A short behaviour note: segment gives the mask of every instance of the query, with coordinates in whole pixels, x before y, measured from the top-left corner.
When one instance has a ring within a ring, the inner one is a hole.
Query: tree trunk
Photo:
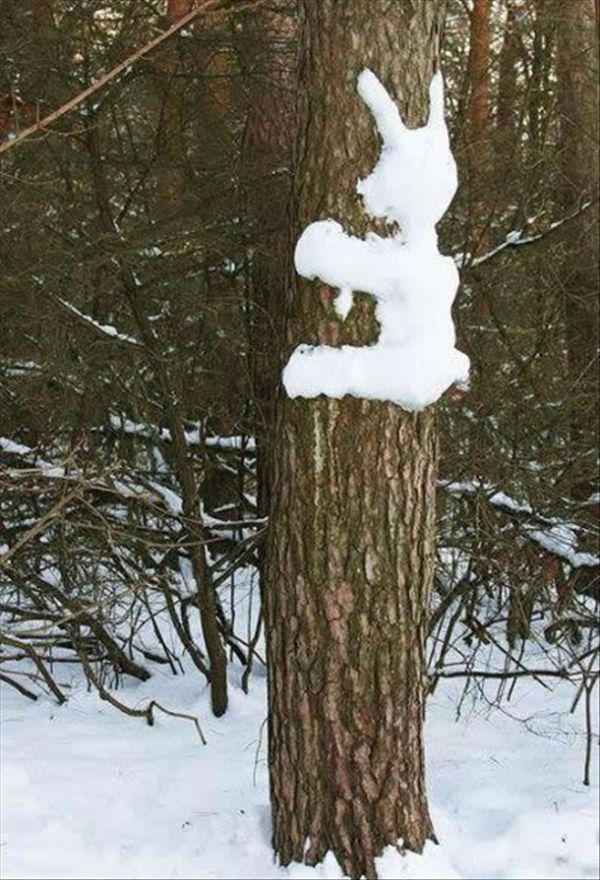
[[[269,670],[269,748],[274,847],[283,865],[295,860],[315,865],[331,849],[349,877],[376,877],[375,858],[388,843],[420,851],[433,833],[426,800],[422,728],[426,687],[424,648],[434,558],[436,441],[433,410],[411,415],[394,405],[345,397],[342,401],[321,399],[280,401],[275,459],[275,488],[269,537],[266,600]],[[356,179],[373,170],[379,147],[371,118],[356,93],[356,76],[368,65],[397,96],[408,125],[423,124],[427,107],[427,88],[436,65],[441,3],[421,0],[345,0],[307,0],[302,4],[299,137],[295,183],[297,233],[310,222],[330,216],[340,221],[347,232],[361,235],[372,227],[354,190]],[[371,299],[359,294],[345,324],[340,322],[331,306],[334,291],[320,284],[298,280],[292,287],[289,343],[367,344],[377,336]]]
[[[159,199],[166,211],[174,212],[180,209],[183,200],[185,180],[184,104],[185,81],[182,76],[182,66],[179,53],[177,38],[171,38],[163,48],[157,62],[162,74],[161,85],[163,89],[161,114],[162,116],[158,142],[160,150],[162,168],[159,183]],[[194,5],[194,0],[166,0],[166,14],[167,26],[171,26],[191,11]]]
[[[469,218],[469,252],[475,255],[487,251],[490,245],[490,225],[494,208],[494,199],[490,189],[492,181],[490,154],[491,101],[490,52],[490,26],[491,0],[475,0],[470,17],[470,33],[469,64],[470,96],[468,120]],[[473,324],[479,330],[471,334],[472,382],[471,404],[476,415],[470,434],[470,451],[471,469],[474,474],[484,475],[489,457],[489,443],[485,433],[490,401],[487,392],[487,381],[490,365],[490,345],[487,336],[482,339],[481,331],[488,323],[490,310],[487,285],[475,268],[470,277]]]
[[[471,203],[471,230],[472,252],[477,253],[486,250],[489,237],[488,233],[490,205],[488,187],[490,180],[490,133],[491,111],[490,48],[490,22],[491,0],[475,0],[470,21],[469,75],[471,88],[471,95],[469,107],[468,154]],[[480,298],[480,307],[487,312],[485,300]]]
[[[248,116],[244,133],[242,170],[246,221],[249,227],[250,337],[254,415],[257,445],[257,506],[260,515],[269,513],[272,478],[272,446],[275,402],[281,368],[282,343],[285,333],[285,290],[289,276],[290,234],[288,214],[291,191],[291,162],[295,131],[296,75],[297,0],[279,0],[278,5],[259,8],[250,16],[244,16],[240,53],[248,94]]]
[[[528,177],[524,182],[525,192],[536,191],[540,185],[554,170],[554,162],[548,161],[550,154],[548,132],[549,121],[554,117],[554,87],[553,50],[555,38],[553,23],[552,0],[535,0],[533,7],[533,39],[529,58],[526,50],[521,46],[523,62],[528,61],[529,72],[526,103],[528,132],[525,146],[525,162],[529,172]]]
[[[597,474],[599,372],[598,367],[598,346],[599,342],[598,203],[599,162],[598,147],[598,41],[594,0],[574,0],[566,4],[555,1],[551,9],[556,28],[557,50],[557,93],[560,129],[559,142],[559,157],[561,176],[561,198],[564,214],[574,211],[586,200],[592,201],[592,207],[565,228],[566,251],[561,274],[565,305],[572,457],[571,487],[574,497],[585,498],[594,491]]]
[[[506,0],[506,18],[499,62],[499,75],[495,135],[495,187],[500,208],[505,209],[514,197],[512,189],[517,176],[515,166],[519,160],[518,152],[519,142],[519,107],[517,103],[517,75],[519,56],[519,41],[517,8],[512,0]]]

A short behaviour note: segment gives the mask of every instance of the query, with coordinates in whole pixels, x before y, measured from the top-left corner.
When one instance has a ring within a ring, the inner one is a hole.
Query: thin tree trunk
[[[529,180],[525,181],[526,191],[535,191],[539,184],[553,169],[553,164],[549,162],[548,139],[548,122],[554,116],[552,102],[554,95],[553,48],[555,40],[555,31],[553,20],[552,0],[535,0],[534,5],[533,38],[530,62],[530,73],[527,91],[528,132],[526,161],[529,168]],[[525,61],[527,52],[521,49]]]
[[[158,188],[159,198],[165,210],[173,212],[179,210],[183,199],[185,178],[184,105],[185,81],[182,75],[182,65],[180,60],[178,39],[174,37],[164,46],[160,54],[158,61],[162,75],[161,82],[163,89],[161,113],[162,117],[159,135],[159,143],[162,168]],[[195,5],[194,0],[167,0],[165,12],[169,28],[191,12]]]
[[[136,291],[128,284],[129,296],[135,318],[149,355],[155,366],[163,395],[164,416],[171,432],[173,461],[182,496],[182,522],[189,539],[190,560],[197,591],[202,632],[210,664],[211,705],[215,716],[223,715],[227,707],[227,659],[218,624],[215,592],[206,554],[206,534],[202,521],[201,494],[186,438],[182,413],[178,404],[173,401],[174,370],[169,371],[156,362],[157,349],[152,329],[143,306]],[[177,42],[173,39],[164,49],[161,61],[166,87],[163,100],[160,136],[164,164],[159,181],[159,203],[165,212],[177,214],[181,209],[184,198],[185,174],[185,82]],[[192,11],[196,5],[195,0],[167,0],[166,16],[170,27]]]
[[[488,243],[488,217],[490,210],[490,204],[488,186],[490,178],[490,134],[491,112],[490,45],[490,22],[491,0],[475,0],[470,21],[470,38],[469,73],[471,88],[471,97],[469,107],[468,153],[471,202],[471,239],[473,243],[473,253],[485,251]],[[481,307],[485,309],[485,302],[482,298]]]
[[[502,207],[506,207],[514,196],[511,185],[516,178],[515,165],[518,161],[519,135],[519,108],[517,104],[517,68],[519,57],[519,48],[517,10],[514,0],[506,0],[506,17],[502,47],[500,52],[498,92],[494,143],[495,147],[496,189]]]
[[[599,388],[598,351],[599,337],[599,291],[598,253],[599,245],[598,206],[599,161],[598,144],[598,40],[594,0],[574,0],[564,3],[554,1],[551,11],[556,30],[557,50],[557,91],[560,130],[559,157],[561,176],[561,197],[564,213],[570,213],[586,200],[595,201],[593,208],[565,227],[566,251],[561,273],[565,302],[567,353],[569,380],[572,458],[571,488],[574,496],[586,498],[594,489],[597,476],[596,461],[599,432],[597,403]]]
[[[276,482],[269,537],[266,600],[269,671],[269,746],[274,847],[283,865],[295,860],[315,865],[331,849],[349,877],[376,877],[375,858],[388,843],[420,851],[433,833],[425,793],[422,723],[426,688],[424,648],[434,558],[436,441],[433,410],[410,415],[394,405],[348,398],[280,401],[275,462]],[[427,103],[427,88],[436,63],[442,4],[429,1],[306,0],[302,5],[299,138],[296,177],[297,231],[316,219],[332,216],[349,232],[361,235],[371,227],[354,189],[356,178],[372,170],[379,149],[371,120],[356,93],[356,76],[368,65],[397,96],[409,125],[423,124]],[[297,281],[292,301],[289,342],[369,343],[377,334],[370,298],[361,296],[343,325],[331,306],[334,291],[317,283]]]
[[[215,591],[207,558],[207,535],[203,526],[200,490],[194,470],[186,437],[183,416],[173,393],[174,383],[159,346],[139,291],[127,270],[123,269],[121,273],[122,283],[149,360],[156,372],[165,421],[173,440],[173,453],[176,476],[181,490],[182,506],[182,529],[187,539],[193,576],[196,584],[201,627],[205,645],[210,664],[210,679],[211,707],[217,718],[225,713],[228,703],[227,680],[227,658],[219,630]]]
[[[485,252],[490,246],[489,226],[494,207],[491,185],[493,180],[490,152],[491,115],[490,26],[491,0],[475,0],[470,19],[470,39],[469,62],[470,96],[468,120],[468,158],[470,203],[469,208],[470,251],[474,254]],[[472,334],[471,352],[473,367],[473,390],[471,394],[471,403],[477,416],[471,427],[470,440],[471,469],[476,474],[485,474],[489,453],[489,445],[486,435],[485,422],[489,407],[486,374],[489,369],[490,352],[489,339],[482,340],[481,333]],[[475,269],[470,278],[473,324],[481,329],[488,321],[490,310],[487,285]]]
[[[271,464],[275,401],[282,364],[281,359],[285,330],[285,291],[289,274],[290,234],[288,213],[290,208],[292,150],[295,137],[297,0],[280,0],[277,5],[264,7],[245,19],[240,49],[243,73],[248,85],[248,116],[244,133],[242,169],[246,220],[249,227],[250,333],[253,398],[257,445],[257,503],[259,514],[268,515],[273,475]]]

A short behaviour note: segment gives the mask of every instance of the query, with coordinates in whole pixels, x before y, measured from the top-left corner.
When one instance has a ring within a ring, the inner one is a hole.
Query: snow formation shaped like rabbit
[[[435,226],[451,202],[457,187],[456,167],[450,148],[443,107],[443,84],[440,72],[435,75],[430,86],[430,113],[427,125],[416,129],[406,128],[391,97],[374,74],[366,69],[358,77],[358,91],[372,114],[384,144],[374,172],[356,184],[368,215],[396,222],[401,231],[387,239],[371,233],[364,240],[346,234],[338,222],[330,219],[310,224],[301,235],[295,248],[295,265],[300,276],[319,280],[340,290],[334,306],[340,317],[345,318],[352,305],[352,293],[359,290],[375,297],[380,334],[378,340],[371,346],[297,346],[283,373],[284,384],[289,397],[315,397],[321,394],[338,399],[346,395],[394,402],[408,410],[419,410],[438,399],[453,383],[464,384],[468,381],[469,359],[455,348],[455,332],[450,309],[458,288],[458,273],[452,258],[439,254]]]

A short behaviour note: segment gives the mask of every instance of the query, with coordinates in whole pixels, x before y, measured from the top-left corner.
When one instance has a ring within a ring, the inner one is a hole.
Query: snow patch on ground
[[[140,706],[153,697],[168,708],[197,715],[209,744],[203,747],[192,722],[158,714],[154,728],[119,713],[83,689],[76,689],[68,704],[60,708],[45,700],[33,705],[8,688],[2,687],[2,819],[0,847],[3,878],[133,878],[334,878],[343,876],[332,857],[314,869],[295,864],[286,869],[276,866],[271,853],[266,754],[266,691],[264,678],[254,674],[248,697],[240,691],[233,670],[230,712],[219,721],[211,716],[202,679],[189,667],[185,676],[156,673],[151,681],[119,691],[120,698]],[[499,708],[488,712],[481,703],[463,709],[463,718],[455,720],[459,684],[440,684],[429,704],[427,725],[428,781],[432,814],[440,845],[429,844],[422,856],[387,850],[378,862],[381,878],[511,880],[530,878],[596,878],[598,870],[597,781],[590,789],[582,787],[583,729],[581,717],[567,714],[573,688],[562,681],[552,695],[532,683],[519,684],[508,707],[512,717]]]

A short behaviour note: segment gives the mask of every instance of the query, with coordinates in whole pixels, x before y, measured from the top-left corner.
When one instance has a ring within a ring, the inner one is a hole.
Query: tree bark
[[[490,228],[494,207],[494,200],[490,190],[493,180],[490,156],[491,102],[490,49],[490,26],[491,0],[475,0],[470,17],[468,70],[470,83],[470,97],[468,117],[468,146],[467,150],[469,179],[469,252],[475,255],[487,251],[490,246]],[[472,337],[469,351],[473,364],[471,402],[477,417],[471,426],[470,439],[471,470],[476,474],[484,474],[489,456],[489,443],[484,432],[489,403],[486,392],[486,375],[489,370],[490,353],[489,340],[481,338],[481,333],[474,333]],[[470,278],[473,324],[481,329],[488,323],[490,311],[487,285],[475,269]]]
[[[527,111],[527,140],[525,146],[525,161],[529,171],[528,177],[524,183],[526,191],[535,191],[554,169],[554,164],[549,158],[549,124],[554,115],[554,67],[553,63],[555,36],[553,22],[552,0],[535,0],[533,7],[533,38],[529,57],[527,51],[521,45],[521,55],[524,63],[528,59],[529,75],[527,85],[526,107]]]
[[[518,161],[520,109],[517,103],[517,75],[519,56],[519,40],[517,8],[513,0],[506,0],[506,18],[499,62],[499,74],[495,134],[495,173],[497,197],[501,208],[506,208],[513,196],[511,185],[516,178],[515,165]]]
[[[490,180],[490,135],[491,113],[490,46],[490,22],[491,0],[475,0],[470,20],[469,76],[471,87],[471,97],[469,105],[469,139],[468,148],[472,227],[471,236],[473,253],[485,251],[488,245],[488,232],[489,218],[485,216],[490,209],[489,201],[486,197]],[[485,309],[485,300],[481,298],[481,308]]]
[[[184,104],[185,81],[182,76],[182,68],[177,37],[166,43],[157,59],[162,74],[161,85],[163,89],[159,141],[162,168],[158,186],[159,200],[168,212],[180,210],[184,195],[185,177]],[[167,21],[169,27],[191,12],[195,5],[194,0],[167,0],[165,12]]]
[[[554,1],[551,12],[556,29],[557,51],[557,95],[559,118],[559,159],[561,175],[561,198],[564,214],[574,211],[587,199],[593,202],[592,208],[564,228],[566,249],[561,272],[565,306],[572,458],[571,486],[574,497],[584,498],[594,491],[597,475],[596,465],[599,433],[597,400],[599,391],[598,348],[599,340],[599,283],[598,260],[599,238],[598,213],[599,178],[598,127],[598,39],[594,0],[573,0],[569,4]]]
[[[274,414],[285,331],[285,291],[289,274],[290,239],[289,216],[291,189],[291,164],[295,130],[296,80],[297,0],[280,0],[275,4],[266,6],[244,18],[240,52],[242,67],[248,90],[248,115],[244,132],[242,169],[246,222],[249,228],[250,342],[254,415],[257,446],[257,506],[260,515],[269,513],[272,478],[272,446],[275,418]]]
[[[293,860],[316,864],[331,850],[350,877],[376,877],[375,858],[388,843],[420,851],[433,833],[426,800],[422,728],[426,687],[424,648],[434,559],[436,447],[434,412],[410,414],[391,404],[348,398],[340,399],[280,401],[275,458],[275,489],[268,543],[267,584],[265,594],[269,668],[269,748],[274,847],[283,865]],[[372,121],[356,92],[356,76],[368,65],[397,96],[408,125],[423,124],[427,107],[427,90],[436,62],[442,8],[439,2],[380,0],[366,4],[363,0],[305,0],[301,8],[300,113],[295,186],[297,233],[310,222],[330,216],[341,222],[347,232],[360,235],[373,228],[354,189],[356,178],[373,170],[379,148]],[[334,291],[323,285],[299,280],[292,287],[288,343],[368,344],[378,335],[371,298],[360,294],[345,323],[339,322],[331,305]]]

